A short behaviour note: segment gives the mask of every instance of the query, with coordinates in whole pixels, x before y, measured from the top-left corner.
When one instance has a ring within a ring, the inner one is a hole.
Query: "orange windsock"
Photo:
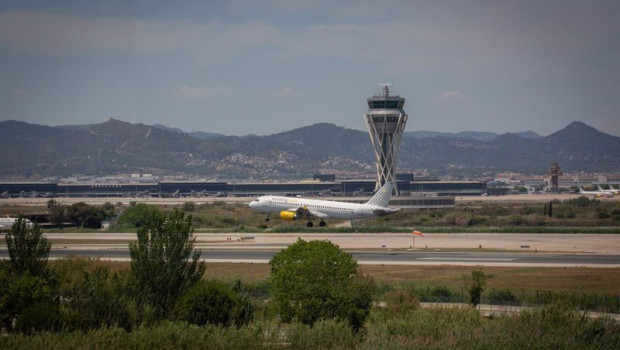
[[[422,237],[424,237],[423,233],[419,231],[413,231],[412,234]]]

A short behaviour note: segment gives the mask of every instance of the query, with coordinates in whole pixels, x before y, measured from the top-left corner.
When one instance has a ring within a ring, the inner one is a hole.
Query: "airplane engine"
[[[281,211],[280,214],[280,218],[283,220],[288,221],[292,221],[300,219],[300,217],[298,213],[293,211]]]

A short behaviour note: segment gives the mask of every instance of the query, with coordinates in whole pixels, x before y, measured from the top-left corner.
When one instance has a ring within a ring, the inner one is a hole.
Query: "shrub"
[[[597,218],[600,219],[606,219],[610,218],[610,214],[606,212],[602,211],[597,213]]]
[[[182,206],[181,210],[185,212],[191,212],[195,211],[196,207],[196,204],[193,202],[184,202]]]
[[[68,310],[69,314],[68,325],[75,329],[85,330],[98,328],[115,326],[130,330],[138,326],[144,317],[141,315],[137,316],[134,311],[132,320],[131,313],[131,302],[128,291],[128,274],[120,272],[111,274],[107,267],[97,267],[91,272],[85,272],[83,282],[76,285],[69,295]]]
[[[420,301],[418,297],[415,293],[411,288],[409,288],[402,290],[395,290],[385,293],[384,298],[386,305],[385,309],[388,313],[393,315],[397,314],[402,315],[412,312],[420,307]]]
[[[177,319],[190,323],[198,325],[203,325],[210,324],[227,327],[232,326],[239,326],[249,323],[252,319],[253,310],[249,299],[243,297],[226,284],[215,280],[209,281],[201,281],[190,289],[177,305],[174,313]]]
[[[490,296],[490,301],[493,303],[513,303],[517,301],[516,297],[515,296],[510,290],[510,289],[505,288],[507,289],[498,289],[500,290],[491,289]]]
[[[51,302],[45,302],[41,303],[30,305],[21,311],[15,322],[14,331],[22,333],[30,334],[43,331],[57,331],[61,329],[63,325],[63,321],[58,304]]]
[[[345,322],[334,320],[320,320],[312,326],[299,323],[292,324],[288,330],[288,339],[293,349],[339,349],[354,348],[359,341],[358,337],[354,333],[349,325]]]
[[[452,292],[446,287],[441,286],[437,287],[434,287],[431,292],[431,295],[434,301],[445,302],[450,301],[452,297]]]
[[[525,221],[522,216],[518,215],[511,215],[509,218],[509,224],[514,225],[520,225],[524,224]]]
[[[57,294],[55,286],[46,279],[40,276],[30,276],[28,271],[22,274],[10,274],[3,266],[0,270],[0,326],[5,328],[10,331],[15,325],[19,331],[42,330],[53,329],[56,325],[53,319],[48,318],[51,312],[47,312],[51,309],[57,309]],[[36,306],[42,310],[41,316],[37,314],[37,309],[32,309]]]

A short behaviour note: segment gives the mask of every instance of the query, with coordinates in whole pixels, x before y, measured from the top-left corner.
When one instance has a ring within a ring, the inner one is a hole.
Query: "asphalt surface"
[[[360,264],[421,265],[471,265],[494,266],[552,266],[563,267],[580,266],[603,267],[620,267],[620,255],[580,254],[493,252],[439,252],[417,251],[361,251],[351,250],[349,251]],[[279,250],[262,250],[208,249],[202,251],[202,259],[207,261],[230,262],[244,262],[267,263]],[[120,248],[52,249],[49,257],[53,259],[63,258],[69,255],[83,256],[108,260],[129,260],[129,252],[126,247]],[[8,259],[8,250],[3,246],[0,250],[0,258]]]

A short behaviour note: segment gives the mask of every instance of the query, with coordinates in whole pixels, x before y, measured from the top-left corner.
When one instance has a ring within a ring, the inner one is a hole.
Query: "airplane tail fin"
[[[391,196],[393,191],[394,185],[390,182],[386,182],[384,186],[379,189],[375,194],[366,204],[379,206],[383,207],[387,207],[389,204]]]

